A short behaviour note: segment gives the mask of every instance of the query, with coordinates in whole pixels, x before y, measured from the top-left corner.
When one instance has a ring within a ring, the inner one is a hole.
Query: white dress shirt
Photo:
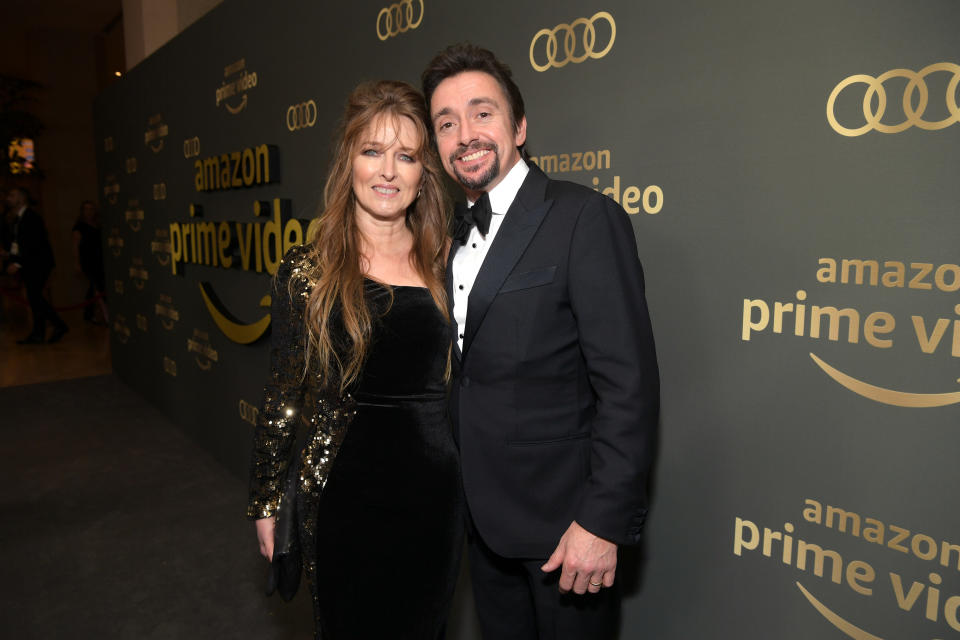
[[[510,206],[530,169],[522,157],[496,186],[488,192],[492,213],[490,227],[485,237],[473,226],[465,244],[458,248],[453,260],[453,300],[454,320],[456,324],[458,345],[462,352],[469,296],[478,273]],[[468,201],[468,205],[472,206],[473,202]]]

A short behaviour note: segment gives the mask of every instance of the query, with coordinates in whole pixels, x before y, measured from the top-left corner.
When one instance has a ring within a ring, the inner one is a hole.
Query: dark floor
[[[247,489],[155,409],[112,376],[98,376],[68,381],[1,388],[0,398],[0,456],[4,481],[0,485],[0,540],[4,569],[0,583],[0,635],[6,638],[184,639],[189,638],[312,638],[310,605],[303,588],[291,605],[262,594],[266,565],[257,555],[253,525],[242,521]]]

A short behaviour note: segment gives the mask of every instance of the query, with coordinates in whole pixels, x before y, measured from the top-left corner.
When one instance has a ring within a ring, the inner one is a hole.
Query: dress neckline
[[[424,290],[428,290],[428,287],[424,286],[410,285],[402,285],[389,283],[385,283],[365,275],[364,280],[371,282],[378,285],[382,287],[398,288],[415,289]]]

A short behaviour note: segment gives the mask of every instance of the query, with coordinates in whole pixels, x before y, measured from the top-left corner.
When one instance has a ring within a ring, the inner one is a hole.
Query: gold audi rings
[[[289,106],[286,113],[286,125],[289,131],[293,131],[314,126],[317,120],[317,106],[313,99],[309,101]]]
[[[543,28],[535,34],[530,44],[529,55],[531,65],[537,72],[542,72],[552,67],[560,68],[571,62],[578,64],[589,58],[599,59],[605,56],[612,48],[616,35],[616,24],[611,14],[605,11],[600,11],[589,18],[580,18],[569,24],[560,24],[552,29]],[[595,27],[596,21],[603,19],[610,25],[610,40],[602,50],[595,51],[597,37]],[[579,55],[575,55],[577,44],[575,32],[579,26],[583,26],[582,42],[584,51]],[[538,63],[535,52],[541,39],[545,40],[544,51],[546,63]],[[559,48],[558,35],[563,32],[563,56],[558,58]]]
[[[376,24],[377,37],[382,41],[399,34],[416,28],[421,24],[424,13],[424,0],[418,0],[419,8],[419,14],[414,21],[415,10],[414,5],[416,0],[404,0],[381,9],[378,14]]]
[[[842,135],[852,137],[863,135],[872,129],[884,133],[897,133],[914,126],[926,130],[938,130],[960,121],[960,106],[958,106],[956,93],[960,79],[960,65],[944,62],[929,65],[918,72],[907,69],[894,69],[886,72],[875,78],[864,74],[855,74],[844,79],[833,89],[827,101],[826,112],[828,121],[832,128]],[[863,112],[865,124],[856,128],[848,128],[838,122],[834,111],[836,99],[845,88],[855,83],[862,83],[867,85],[863,100]],[[946,90],[946,106],[951,116],[937,121],[926,121],[922,117],[928,103],[929,91],[924,78],[937,71],[945,71],[954,73]],[[885,81],[898,77],[906,78],[908,82],[904,90],[902,105],[905,119],[902,123],[890,125],[881,122],[887,105],[887,95],[883,85]],[[875,111],[870,107],[876,94],[877,102]],[[913,105],[914,91],[918,94],[917,105]]]
[[[195,136],[194,137],[184,140],[183,145],[183,150],[184,158],[191,158],[199,155],[200,151],[200,144],[199,137]]]

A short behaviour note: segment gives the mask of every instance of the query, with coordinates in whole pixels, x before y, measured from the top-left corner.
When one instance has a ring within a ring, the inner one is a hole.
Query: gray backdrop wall
[[[907,640],[959,637],[960,629],[960,516],[956,507],[960,337],[960,218],[959,6],[955,1],[771,2],[559,1],[548,3],[357,0],[347,3],[227,1],[218,7],[100,96],[96,109],[115,369],[132,387],[149,397],[238,474],[245,475],[251,431],[267,366],[269,310],[262,306],[278,251],[301,238],[320,201],[332,132],[348,91],[362,79],[395,78],[414,82],[434,51],[463,39],[490,47],[511,66],[527,100],[530,152],[549,173],[603,190],[629,209],[645,271],[663,379],[663,412],[653,511],[644,548],[623,554],[621,577],[628,589],[623,618],[623,638],[841,638]],[[462,592],[452,636],[478,637]]]

